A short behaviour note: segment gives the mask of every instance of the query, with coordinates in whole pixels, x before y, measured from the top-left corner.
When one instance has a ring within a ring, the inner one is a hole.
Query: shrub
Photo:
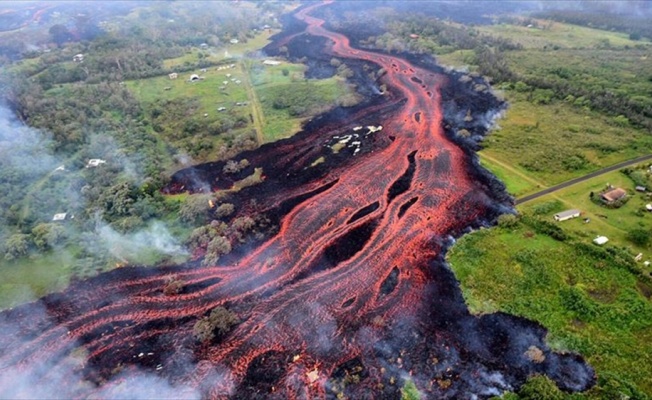
[[[240,321],[236,314],[220,306],[213,309],[209,315],[204,317],[197,321],[193,328],[193,334],[197,340],[204,343],[212,340],[217,337],[222,337],[226,334],[236,325],[240,322]]]

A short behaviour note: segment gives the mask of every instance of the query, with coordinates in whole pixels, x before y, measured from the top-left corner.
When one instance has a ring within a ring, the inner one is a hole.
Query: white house
[[[647,209],[645,210],[652,212],[652,204],[646,204],[645,208]]]
[[[96,167],[102,164],[105,164],[106,162],[105,160],[99,159],[90,159],[87,164],[86,167],[87,168]]]
[[[191,81],[197,81],[201,78],[196,74],[192,74],[189,79]]]
[[[73,56],[73,61],[76,62],[80,63],[83,62],[84,58],[84,55],[80,53]]]
[[[169,75],[169,79],[173,80],[178,78],[178,74],[176,73],[170,73]]]
[[[272,60],[264,60],[263,63],[265,65],[276,66],[281,64],[281,62],[280,61]]]
[[[580,211],[575,209],[570,209],[572,210],[568,210],[555,214],[553,218],[557,221],[564,221],[569,219],[576,218],[580,216]]]
[[[603,236],[598,236],[593,240],[593,244],[594,243],[598,245],[603,245],[608,242],[609,239],[607,237]]]
[[[62,221],[66,219],[67,213],[58,213],[53,215],[52,221]]]
[[[237,39],[231,39],[229,42],[232,44],[238,44],[239,42],[239,40]]]

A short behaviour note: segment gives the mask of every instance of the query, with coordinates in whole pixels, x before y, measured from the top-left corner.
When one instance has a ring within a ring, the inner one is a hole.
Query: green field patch
[[[482,152],[479,153],[481,165],[487,169],[505,184],[507,192],[513,196],[518,197],[541,190],[541,186],[527,177],[527,171],[521,171],[515,167],[511,166],[507,167],[483,156]]]
[[[535,181],[551,186],[608,166],[649,153],[652,143],[652,136],[634,128],[613,124],[611,118],[592,111],[571,106],[563,102],[548,104],[534,104],[527,99],[525,94],[509,91],[508,96],[510,106],[504,118],[498,121],[500,128],[493,131],[483,143],[484,148],[482,152],[504,164],[517,167]]]
[[[264,124],[263,131],[266,141],[272,141],[291,136],[297,131],[302,121],[309,117],[326,111],[340,104],[340,99],[346,95],[351,95],[351,89],[339,78],[333,77],[328,79],[318,80],[306,80],[287,84],[279,83],[259,86],[256,90],[259,98],[264,116]]]
[[[499,24],[479,26],[477,28],[480,32],[508,39],[520,44],[526,48],[535,48],[539,49],[556,47],[565,48],[598,48],[607,46],[612,47],[633,47],[642,42],[630,40],[625,33],[612,32],[569,24],[543,20],[533,20],[537,24],[531,27],[508,24]]]
[[[2,283],[0,283],[0,309],[7,308],[33,300],[52,292],[63,290],[69,283],[72,265],[74,262],[73,255],[63,250],[54,251],[10,261],[1,260],[0,265],[0,276],[2,276]]]
[[[465,236],[458,241],[448,255],[448,261],[460,282],[464,297],[471,311],[479,314],[501,311],[539,321],[549,330],[548,342],[554,349],[576,351],[583,355],[596,370],[598,377],[598,386],[585,394],[574,397],[596,399],[621,398],[620,394],[634,398],[642,398],[643,393],[652,393],[652,364],[641,354],[652,354],[652,306],[641,289],[642,285],[649,288],[649,279],[639,277],[627,268],[627,264],[602,248],[589,244],[579,244],[572,240],[562,242],[540,233],[532,226],[519,222],[515,227],[483,229]]]
[[[244,42],[240,42],[236,44],[226,43],[220,46],[210,46],[206,49],[202,49],[194,47],[186,51],[186,54],[177,58],[167,59],[162,62],[165,69],[173,69],[176,67],[183,67],[201,62],[219,63],[220,62],[233,60],[244,57],[247,53],[261,48],[269,43],[269,39],[276,31],[272,32],[265,30]]]

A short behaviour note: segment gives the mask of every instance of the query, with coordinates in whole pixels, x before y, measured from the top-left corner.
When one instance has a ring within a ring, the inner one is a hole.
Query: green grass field
[[[484,148],[480,153],[513,167],[535,181],[551,186],[616,163],[649,153],[652,148],[652,136],[640,130],[615,124],[611,118],[592,111],[572,106],[563,102],[537,105],[527,101],[525,94],[508,91],[507,96],[510,105],[504,118],[498,121],[499,129],[494,130],[483,143]],[[528,190],[517,184],[512,194],[523,194]],[[495,172],[509,183],[504,172],[496,168]],[[489,163],[488,168],[493,170]]]
[[[537,20],[538,25],[546,29],[506,24],[501,24],[478,26],[477,29],[482,33],[510,39],[528,49],[535,48],[540,49],[547,47],[557,46],[561,48],[584,48],[599,47],[607,45],[614,47],[634,46],[645,42],[630,40],[627,34],[596,29],[551,21]]]
[[[180,57],[164,60],[163,67],[173,69],[173,68],[195,63],[201,60],[217,63],[225,60],[238,59],[244,57],[247,53],[261,48],[267,45],[271,36],[279,31],[264,31],[245,42],[234,44],[226,43],[217,47],[210,47],[205,50],[197,48],[193,48]],[[200,59],[200,52],[204,57]]]
[[[573,398],[609,399],[618,398],[644,398],[641,392],[652,393],[652,365],[648,356],[652,353],[652,306],[649,301],[652,285],[649,279],[639,278],[603,249],[590,244],[584,249],[572,241],[560,242],[542,234],[535,233],[533,228],[521,222],[515,227],[483,229],[465,236],[458,241],[447,257],[461,285],[462,291],[471,311],[475,313],[487,313],[502,311],[539,321],[549,330],[548,342],[554,349],[576,351],[583,355],[597,371],[600,385],[584,395],[574,395]]]
[[[73,255],[66,251],[52,251],[32,258],[23,258],[10,262],[4,261],[0,262],[0,275],[2,279],[0,286],[0,309],[8,308],[26,302],[34,300],[49,293],[64,289],[68,285],[72,269]]]

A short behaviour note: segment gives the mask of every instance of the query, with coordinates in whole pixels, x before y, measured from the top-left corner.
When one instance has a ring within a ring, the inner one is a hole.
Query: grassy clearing
[[[532,49],[551,48],[555,46],[562,48],[585,48],[611,46],[616,47],[633,47],[643,42],[630,40],[625,33],[612,32],[556,22],[540,20],[534,20],[541,28],[521,26],[508,24],[501,24],[478,26],[477,30],[483,33],[508,39],[520,44],[525,48]]]
[[[274,31],[270,32],[266,30],[260,33],[246,42],[242,42],[237,44],[228,44],[218,47],[210,47],[205,50],[194,48],[188,50],[183,56],[175,58],[164,60],[163,65],[166,68],[171,68],[180,67],[193,64],[203,60],[215,63],[221,62],[226,60],[242,58],[249,52],[262,48],[269,43],[269,38],[279,31]]]
[[[308,80],[285,84],[278,83],[269,85],[262,85],[256,88],[265,118],[264,134],[266,142],[288,137],[294,134],[300,125],[307,117],[321,113],[339,104],[339,100],[343,97],[351,94],[351,89],[338,76],[321,80]]]
[[[527,171],[524,171],[517,166],[513,166],[507,165],[489,157],[487,153],[481,152],[479,153],[481,165],[490,171],[504,183],[508,192],[515,197],[518,197],[541,190],[541,184],[527,176]]]
[[[511,106],[503,119],[499,121],[500,128],[492,132],[483,143],[485,149],[481,151],[494,159],[518,169],[534,180],[547,185],[557,184],[613,164],[647,154],[652,146],[652,137],[644,132],[625,126],[619,126],[610,118],[592,111],[571,106],[563,102],[536,105],[528,101],[525,94],[510,91],[507,96]]]
[[[583,248],[571,241],[561,242],[543,234],[536,233],[534,228],[520,221],[515,227],[484,229],[468,235],[459,240],[449,254],[448,259],[460,282],[464,296],[471,311],[475,313],[502,311],[536,320],[549,329],[548,341],[554,349],[580,351],[596,369],[600,385],[583,395],[576,395],[572,398],[645,398],[643,393],[652,393],[652,365],[647,355],[652,354],[652,307],[649,298],[652,288],[650,280],[639,277],[623,267],[623,263],[603,249],[589,244]]]
[[[178,79],[171,80],[168,76],[163,76],[126,82],[127,87],[140,101],[147,105],[161,99],[197,98],[202,107],[196,113],[202,115],[208,112],[207,120],[212,121],[220,111],[216,111],[220,107],[233,108],[237,102],[248,102],[246,91],[242,83],[243,75],[237,68],[219,70],[214,66],[203,72],[201,70],[180,74]],[[196,74],[204,79],[194,82],[189,82],[190,76]],[[221,91],[220,87],[226,88]],[[235,83],[239,80],[240,84]]]
[[[74,256],[69,251],[61,250],[53,251],[31,257],[18,259],[11,262],[4,261],[0,262],[0,276],[2,276],[2,283],[0,283],[0,309],[7,308],[30,301],[34,300],[46,294],[64,289],[68,285],[72,271],[71,267],[74,262]]]
[[[566,208],[576,208],[583,212],[582,218],[565,221],[559,224],[565,229],[588,241],[599,235],[607,236],[613,244],[627,247],[632,254],[644,253],[645,259],[652,259],[652,246],[641,247],[636,245],[627,240],[626,236],[629,231],[636,228],[642,228],[652,231],[652,213],[645,211],[645,204],[652,202],[646,195],[636,192],[634,182],[619,171],[614,171],[561,190],[557,192],[523,204],[518,207],[519,211],[530,213],[545,209],[547,204],[558,200]],[[595,204],[589,197],[590,192],[597,193],[605,188],[607,183],[627,190],[631,195],[630,201],[618,209],[611,209]],[[561,210],[553,210],[544,215],[551,220],[554,213]],[[591,222],[587,223],[581,221],[585,218],[590,218]]]

